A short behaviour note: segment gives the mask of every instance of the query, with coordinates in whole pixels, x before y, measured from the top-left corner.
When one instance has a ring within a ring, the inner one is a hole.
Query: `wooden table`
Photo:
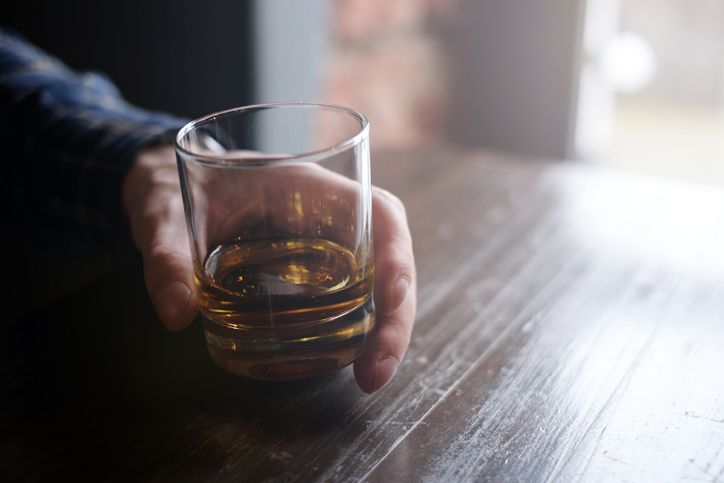
[[[280,384],[242,380],[217,368],[207,356],[200,323],[180,334],[168,334],[158,323],[143,288],[137,259],[64,297],[0,325],[0,480],[183,481],[655,481],[724,481],[724,190],[605,172],[584,164],[515,159],[489,153],[444,150],[374,156],[374,182],[397,193],[408,207],[419,273],[419,311],[409,351],[391,383],[373,396],[365,395],[357,388],[350,368],[316,380]]]

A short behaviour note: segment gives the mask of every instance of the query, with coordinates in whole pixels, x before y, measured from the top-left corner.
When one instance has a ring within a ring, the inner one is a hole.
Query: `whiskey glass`
[[[268,380],[292,380],[317,376],[343,368],[363,354],[375,337],[376,321],[373,299],[374,257],[372,239],[369,146],[369,123],[362,114],[341,106],[297,102],[248,106],[207,115],[184,126],[174,140],[201,315],[210,356],[220,367],[245,377]]]

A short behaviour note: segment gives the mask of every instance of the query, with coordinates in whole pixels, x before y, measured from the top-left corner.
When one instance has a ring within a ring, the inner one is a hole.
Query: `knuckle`
[[[405,323],[401,320],[397,320],[393,322],[389,321],[381,330],[384,335],[382,336],[387,346],[387,352],[400,360],[404,354],[411,338],[412,326],[411,324]]]
[[[386,190],[381,188],[375,187],[375,193],[381,198],[389,204],[401,212],[406,215],[406,209],[403,202],[397,196],[390,192]]]
[[[415,269],[414,255],[410,250],[404,249],[401,247],[395,247],[388,251],[387,256],[381,257],[380,264],[384,265],[387,270],[397,272],[399,276],[405,276],[411,279]]]
[[[177,247],[169,244],[159,244],[151,247],[147,254],[147,261],[151,263],[165,265],[178,263],[182,259],[183,255]]]

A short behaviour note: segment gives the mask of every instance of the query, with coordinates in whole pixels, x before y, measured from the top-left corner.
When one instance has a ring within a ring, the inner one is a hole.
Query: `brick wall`
[[[431,145],[442,141],[447,113],[448,80],[444,46],[445,38],[453,22],[456,0],[333,0],[333,47],[329,63],[327,94],[329,101],[356,109],[366,115],[370,121],[373,149],[384,149]]]

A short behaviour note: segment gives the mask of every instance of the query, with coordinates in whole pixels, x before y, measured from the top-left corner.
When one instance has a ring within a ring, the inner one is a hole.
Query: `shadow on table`
[[[4,369],[0,376],[0,387],[3,391],[0,449],[6,455],[0,461],[9,475],[78,475],[78,471],[91,477],[163,475],[180,464],[199,469],[222,465],[233,452],[265,453],[283,437],[303,441],[340,423],[349,409],[362,396],[348,370],[310,380],[284,383],[247,380],[221,370],[213,363],[206,349],[202,326],[197,319],[189,329],[175,335],[165,330],[155,314],[144,287],[140,259],[136,259],[75,292],[9,324],[0,325],[0,360]]]

